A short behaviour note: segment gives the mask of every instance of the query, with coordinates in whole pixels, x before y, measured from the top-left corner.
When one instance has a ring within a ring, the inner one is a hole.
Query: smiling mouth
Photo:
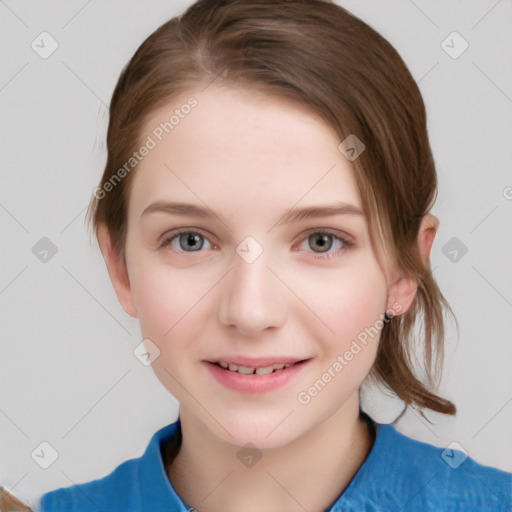
[[[264,367],[249,367],[245,366],[237,365],[233,363],[228,363],[223,361],[217,362],[212,363],[227,371],[238,373],[242,375],[267,375],[280,372],[291,366],[300,365],[308,360],[302,360],[295,363],[278,363]]]

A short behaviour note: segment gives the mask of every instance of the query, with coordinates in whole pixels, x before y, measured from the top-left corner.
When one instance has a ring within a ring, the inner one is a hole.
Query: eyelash
[[[314,234],[323,234],[331,236],[335,239],[339,240],[344,246],[336,252],[317,253],[313,252],[313,256],[315,259],[326,260],[341,256],[348,250],[356,244],[346,237],[341,235],[336,232],[329,229],[318,230],[317,228],[309,231],[301,238],[300,243],[302,243]],[[174,239],[182,234],[196,234],[204,238],[208,239],[208,237],[204,235],[199,231],[195,231],[189,228],[180,228],[172,231],[166,236],[163,239],[158,245],[159,249],[163,249],[170,245]],[[185,254],[189,251],[177,251]],[[190,251],[192,253],[202,251]]]

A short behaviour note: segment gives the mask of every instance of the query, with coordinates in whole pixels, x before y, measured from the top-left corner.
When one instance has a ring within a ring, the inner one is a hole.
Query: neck
[[[168,463],[167,474],[175,490],[185,502],[199,512],[219,511],[232,512],[238,511],[251,512],[293,510],[325,510],[342,494],[366,458],[373,445],[374,435],[373,429],[359,414],[358,403],[354,403],[358,408],[351,407],[350,415],[345,407],[304,435],[281,447],[261,450],[263,456],[255,465],[244,466],[237,457],[240,447],[220,439],[195,417],[182,410],[180,416],[182,431],[182,442],[176,457]]]

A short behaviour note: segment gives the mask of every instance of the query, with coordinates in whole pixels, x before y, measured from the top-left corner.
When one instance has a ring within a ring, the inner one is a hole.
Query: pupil
[[[332,245],[332,239],[330,235],[326,234],[321,234],[319,235],[312,235],[312,239],[314,240],[316,245],[318,245],[322,252],[325,252],[329,250]],[[317,241],[320,241],[319,245]]]
[[[181,236],[186,239],[185,240],[185,244],[181,243],[182,240],[180,240],[180,244],[182,248],[186,250],[187,248],[190,249],[190,248],[195,249],[199,247],[200,249],[199,240],[199,235],[190,233],[189,234],[185,234]]]

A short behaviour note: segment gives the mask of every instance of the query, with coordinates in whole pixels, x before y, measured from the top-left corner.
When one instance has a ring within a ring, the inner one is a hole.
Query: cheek
[[[205,328],[205,322],[209,315],[207,293],[213,286],[203,275],[181,269],[174,269],[164,265],[158,265],[153,261],[151,265],[141,263],[132,283],[132,291],[136,304],[142,337],[150,339],[159,349],[160,354],[152,363],[153,370],[163,385],[181,402],[186,403],[189,398],[180,384],[187,381],[187,377],[191,372],[197,359],[201,358],[202,347],[194,340],[200,340]],[[200,387],[202,383],[197,379],[195,385]]]
[[[369,372],[375,360],[383,322],[382,321],[386,303],[386,284],[378,266],[369,259],[365,261],[363,256],[358,264],[340,270],[336,278],[337,286],[333,286],[333,275],[327,276],[324,280],[315,281],[314,292],[309,295],[311,301],[308,305],[323,320],[322,324],[312,315],[304,315],[302,328],[314,336],[321,351],[318,363],[305,377],[301,383],[301,389],[297,396],[298,403],[312,416],[325,419],[334,411],[342,407],[351,396],[356,396],[357,391]]]
[[[194,322],[190,322],[201,306],[201,300],[208,291],[208,278],[202,274],[190,270],[173,268],[164,264],[159,264],[153,260],[149,264],[145,262],[135,262],[137,272],[132,282],[132,290],[141,326],[142,334],[146,337],[155,338],[154,342],[158,345],[164,345],[172,339],[180,339],[175,333],[194,327]]]
[[[385,280],[376,262],[366,254],[361,254],[354,263],[335,271],[321,273],[316,272],[314,278],[304,277],[299,284],[299,295],[308,299],[304,301],[313,314],[301,315],[308,326],[308,330],[315,332],[336,349],[342,349],[361,333],[375,326],[379,327],[381,318],[386,309],[387,289]]]

